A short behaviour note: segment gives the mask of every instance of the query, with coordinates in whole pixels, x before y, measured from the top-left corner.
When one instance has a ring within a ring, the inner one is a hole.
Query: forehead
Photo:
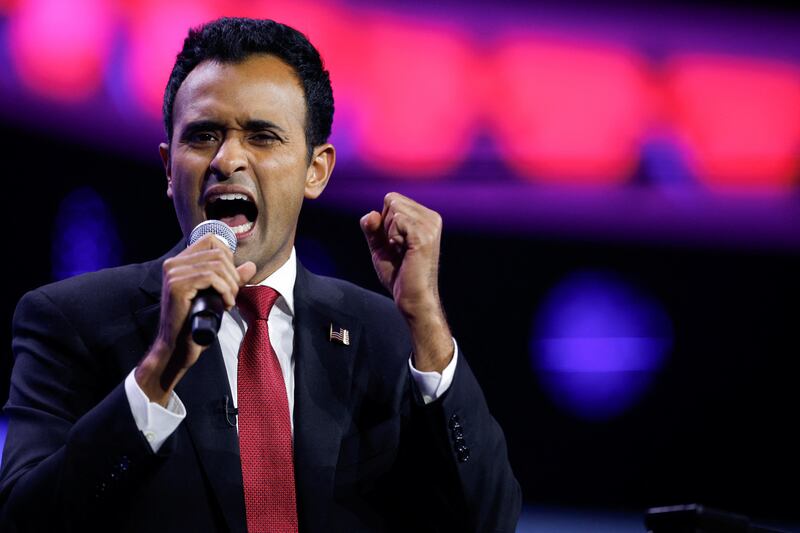
[[[287,128],[304,128],[306,107],[304,92],[298,76],[292,68],[280,59],[271,55],[262,54],[250,56],[240,63],[225,63],[211,60],[202,62],[189,73],[177,92],[173,108],[174,122],[177,128],[188,122],[199,120],[215,120],[227,124],[257,119],[274,121]]]

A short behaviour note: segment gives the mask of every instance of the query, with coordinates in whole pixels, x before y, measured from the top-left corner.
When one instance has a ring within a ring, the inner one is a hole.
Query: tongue
[[[248,223],[248,220],[246,216],[242,214],[237,214],[232,216],[219,218],[220,220],[232,228],[238,226]]]

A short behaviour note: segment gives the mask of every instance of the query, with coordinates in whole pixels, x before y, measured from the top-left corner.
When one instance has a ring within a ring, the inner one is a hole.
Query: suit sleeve
[[[505,438],[502,430],[489,411],[484,395],[463,354],[461,352],[451,387],[438,400],[426,405],[413,382],[410,388],[412,398],[411,417],[405,441],[406,464],[414,462],[418,478],[409,482],[418,491],[409,504],[418,508],[415,512],[422,516],[437,517],[428,523],[437,531],[511,532],[515,531],[521,507],[521,492],[510,466]]]
[[[112,517],[126,512],[120,504],[128,493],[158,460],[134,422],[122,382],[109,385],[104,378],[99,356],[90,352],[83,337],[47,295],[40,289],[27,294],[19,303],[13,321],[13,344],[14,361],[9,398],[5,411],[9,424],[0,477],[0,531],[85,531],[98,529]]]

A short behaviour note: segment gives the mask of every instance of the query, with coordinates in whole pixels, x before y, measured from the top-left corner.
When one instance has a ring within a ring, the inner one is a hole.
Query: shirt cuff
[[[444,394],[449,388],[452,383],[457,363],[458,355],[458,345],[453,337],[454,353],[452,359],[442,373],[436,372],[421,372],[414,367],[412,361],[412,357],[410,357],[408,362],[411,374],[419,389],[426,405],[436,400]]]
[[[149,399],[139,386],[134,377],[135,368],[127,377],[124,383],[125,390],[134,420],[138,428],[144,435],[150,445],[153,452],[157,452],[165,441],[177,428],[186,415],[186,411],[184,405],[174,391],[171,395],[166,408],[154,402],[149,401]]]

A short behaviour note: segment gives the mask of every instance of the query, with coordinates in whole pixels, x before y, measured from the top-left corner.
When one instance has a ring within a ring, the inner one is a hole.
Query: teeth
[[[249,222],[244,224],[237,226],[231,228],[235,234],[239,234],[244,233],[252,229],[254,225],[254,222]]]
[[[223,194],[217,195],[211,198],[211,202],[219,200],[240,200],[249,201],[249,198],[245,194],[237,193],[227,193]]]

